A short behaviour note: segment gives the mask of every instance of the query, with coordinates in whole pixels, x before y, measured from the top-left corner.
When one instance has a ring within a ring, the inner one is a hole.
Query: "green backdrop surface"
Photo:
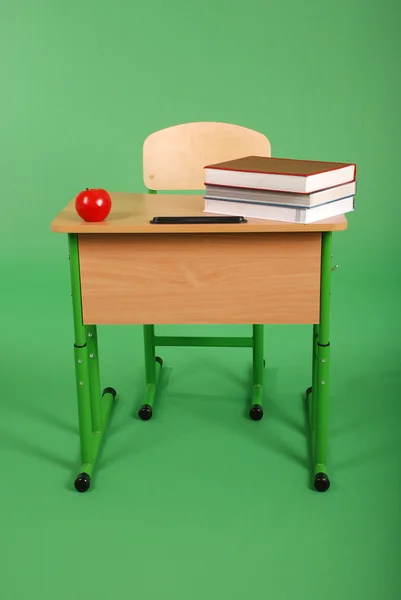
[[[400,310],[401,291],[399,170],[400,158],[400,4],[394,0],[374,1],[223,0],[77,1],[23,0],[0,3],[2,228],[0,240],[1,334],[0,462],[2,473],[0,508],[2,587],[5,599],[48,598],[125,598],[158,599],[271,597],[276,598],[399,598],[401,421]],[[250,389],[250,356],[243,350],[168,349],[163,356],[166,366],[153,421],[143,424],[134,417],[144,393],[141,328],[101,327],[102,383],[116,387],[119,395],[91,494],[79,495],[71,488],[79,461],[72,346],[73,340],[66,237],[50,233],[49,222],[83,187],[101,186],[114,191],[142,191],[141,152],[144,138],[157,129],[184,122],[205,120],[232,122],[262,131],[270,140],[274,156],[357,162],[356,212],[349,217],[349,229],[334,236],[335,261],[340,265],[333,278],[330,474],[333,483],[328,495],[315,494],[309,489],[302,391],[310,384],[310,327],[266,327],[266,417],[258,424],[244,418]]]

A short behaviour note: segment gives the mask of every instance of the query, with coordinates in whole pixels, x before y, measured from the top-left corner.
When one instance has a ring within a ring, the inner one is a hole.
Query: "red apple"
[[[110,195],[106,190],[100,188],[92,189],[87,188],[86,190],[82,191],[76,196],[75,203],[75,208],[79,216],[84,220],[90,222],[99,222],[105,220],[109,214],[111,210],[112,203]]]

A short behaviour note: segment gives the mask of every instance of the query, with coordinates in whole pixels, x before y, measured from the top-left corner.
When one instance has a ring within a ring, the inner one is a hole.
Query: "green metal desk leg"
[[[116,395],[114,388],[106,388],[103,393],[104,412],[101,418],[100,399],[97,390],[99,385],[98,366],[89,366],[90,359],[86,339],[86,334],[89,330],[83,325],[78,240],[77,234],[69,234],[68,238],[69,244],[70,270],[73,310],[74,332],[74,357],[76,378],[81,455],[81,472],[75,480],[76,491],[83,492],[89,489],[96,458],[106,426],[112,402]],[[99,419],[101,419],[100,429],[93,432],[92,415],[98,420],[95,425],[99,426]],[[97,344],[90,347],[97,352]],[[90,375],[95,376],[92,382]],[[96,395],[93,398],[92,392]]]
[[[155,336],[154,325],[144,325],[144,338],[146,383],[147,389],[146,400],[139,410],[138,413],[139,418],[145,421],[152,418],[154,401],[160,372],[163,363],[162,359],[155,356]]]
[[[313,408],[312,415],[312,425],[315,424],[312,433],[314,464],[314,486],[317,491],[323,492],[329,490],[330,482],[326,472],[328,423],[328,407],[330,395],[330,300],[332,241],[332,232],[324,232],[322,236],[321,275],[320,310],[320,320],[318,334],[317,353],[316,376],[315,388],[312,393]]]
[[[256,421],[262,419],[263,415],[263,395],[264,373],[264,326],[259,324],[257,325],[253,325],[253,386],[252,405],[249,414],[251,419]]]

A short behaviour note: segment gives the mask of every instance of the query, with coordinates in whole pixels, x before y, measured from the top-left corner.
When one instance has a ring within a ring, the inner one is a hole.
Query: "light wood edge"
[[[321,221],[315,223],[302,225],[298,224],[271,221],[270,227],[266,221],[256,220],[249,220],[247,224],[237,225],[160,225],[152,227],[146,224],[133,227],[132,225],[122,225],[118,227],[109,226],[107,222],[99,223],[57,223],[53,221],[50,226],[51,231],[55,233],[99,234],[111,234],[115,233],[152,235],[156,234],[189,233],[193,234],[200,233],[272,233],[295,232],[299,233],[306,232],[327,232],[342,231],[346,230],[348,224],[345,215],[342,219]]]

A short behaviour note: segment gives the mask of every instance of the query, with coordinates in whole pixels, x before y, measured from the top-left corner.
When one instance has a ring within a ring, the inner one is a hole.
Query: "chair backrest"
[[[204,169],[206,165],[225,161],[249,155],[271,156],[271,148],[269,140],[262,133],[240,126],[226,123],[210,122],[195,122],[170,127],[154,132],[146,138],[143,147],[143,175],[144,183],[149,190],[159,191],[200,190],[204,189]]]

